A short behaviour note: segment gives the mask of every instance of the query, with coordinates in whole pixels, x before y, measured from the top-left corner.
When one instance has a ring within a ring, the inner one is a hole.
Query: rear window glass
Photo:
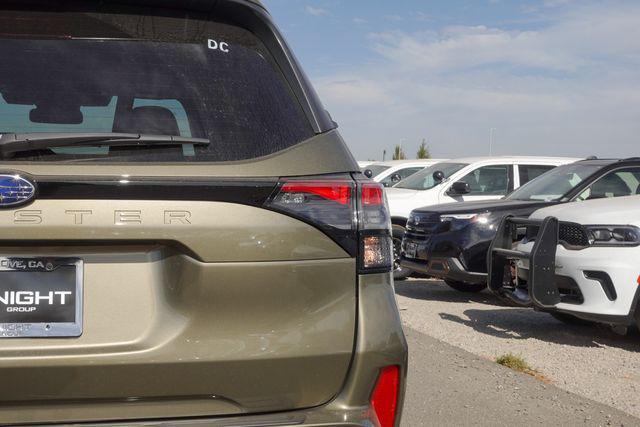
[[[0,16],[0,55],[11,60],[0,61],[0,133],[61,132],[115,132],[157,134],[210,139],[209,146],[145,147],[67,147],[15,154],[14,160],[59,160],[208,162],[252,159],[288,148],[313,136],[313,130],[293,92],[264,46],[254,35],[239,27],[192,16],[145,16],[106,13],[1,11]],[[2,28],[11,28],[11,34],[3,34]]]

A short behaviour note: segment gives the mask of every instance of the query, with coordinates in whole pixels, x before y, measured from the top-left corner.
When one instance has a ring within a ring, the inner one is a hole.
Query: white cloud
[[[640,4],[615,8],[608,6],[580,6],[561,16],[553,25],[534,31],[517,31],[481,26],[444,28],[439,31],[418,33],[390,32],[371,35],[372,50],[377,54],[377,62],[316,79],[316,86],[357,156],[363,158],[379,157],[383,149],[389,150],[402,138],[417,145],[423,137],[429,138],[433,155],[450,157],[486,153],[489,127],[497,127],[495,150],[502,154],[537,154],[621,156],[637,155],[637,136],[640,132],[640,30],[637,24],[640,8]]]
[[[359,25],[363,25],[368,23],[368,20],[365,19],[360,17],[357,17],[353,18],[353,20],[354,23]]]
[[[383,33],[374,35],[376,42],[374,48],[381,55],[405,67],[419,68],[448,71],[503,62],[517,65],[546,68],[568,71],[573,70],[577,64],[562,51],[550,50],[536,32],[510,32],[479,26],[474,27],[450,27],[437,34],[426,33],[418,34],[394,33]]]
[[[308,4],[305,8],[305,12],[310,15],[318,17],[327,16],[329,13],[329,11],[325,9],[319,7],[315,7]]]
[[[394,98],[391,94],[387,93],[387,88],[380,86],[375,80],[369,79],[365,79],[355,76],[344,75],[340,77],[335,77],[317,82],[322,89],[324,96],[341,105],[346,107],[353,106],[357,107],[362,106],[376,105],[382,107],[387,106],[392,103]]]

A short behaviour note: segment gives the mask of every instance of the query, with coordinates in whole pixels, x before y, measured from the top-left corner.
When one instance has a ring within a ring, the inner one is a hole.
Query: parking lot
[[[454,389],[465,402],[465,410],[451,414],[475,413],[482,416],[483,399],[496,406],[495,411],[488,411],[498,423],[509,423],[508,414],[515,411],[519,414],[530,413],[529,422],[553,422],[553,411],[560,408],[567,417],[575,415],[574,422],[591,420],[593,424],[629,425],[640,421],[625,417],[624,413],[640,418],[640,408],[637,397],[640,386],[640,333],[634,329],[625,336],[618,335],[606,328],[594,326],[567,326],[546,314],[524,309],[504,306],[489,293],[465,294],[454,290],[437,280],[410,279],[396,284],[397,299],[410,345],[412,375],[423,370],[433,354],[449,362],[449,369],[435,388],[438,393],[452,393]],[[499,371],[506,369],[494,363],[495,358],[506,353],[521,355],[537,373],[537,379],[526,375]],[[410,378],[407,399],[423,407],[420,411],[434,411],[423,401],[425,389],[418,385],[419,379]],[[464,395],[474,391],[485,393],[479,403]],[[426,346],[441,345],[438,351],[420,348]],[[409,405],[407,409],[408,418],[417,410]],[[521,402],[516,397],[521,394],[530,395]],[[525,401],[529,407],[517,407]],[[503,412],[498,411],[501,405],[506,405]],[[437,339],[424,345],[424,340]],[[569,400],[558,404],[558,399]],[[556,387],[565,392],[558,394]],[[522,391],[530,386],[530,392]],[[530,393],[539,394],[536,399]],[[522,382],[514,385],[513,380]],[[436,370],[431,375],[438,375]],[[420,339],[422,333],[426,338]]]

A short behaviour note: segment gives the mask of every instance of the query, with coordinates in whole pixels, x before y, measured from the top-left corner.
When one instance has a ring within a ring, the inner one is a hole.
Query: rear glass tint
[[[313,130],[293,92],[264,46],[254,35],[241,28],[190,14],[189,18],[179,16],[141,16],[133,14],[111,13],[2,11],[0,19],[0,55],[12,61],[0,61],[0,133],[49,132],[118,132],[156,134],[210,139],[209,146],[159,147],[99,147],[65,148],[16,154],[15,160],[166,161],[227,161],[251,159],[283,150],[313,136]],[[1,28],[12,28],[8,35]]]

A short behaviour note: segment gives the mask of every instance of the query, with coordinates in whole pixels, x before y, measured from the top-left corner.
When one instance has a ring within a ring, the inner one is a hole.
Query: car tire
[[[570,314],[559,312],[550,312],[549,314],[556,319],[568,325],[581,326],[591,326],[595,324],[594,322],[577,317]]]
[[[393,276],[394,280],[400,281],[406,279],[414,272],[410,269],[399,265],[402,240],[405,232],[405,227],[393,223],[392,228],[392,232],[394,255]]]
[[[459,291],[464,292],[477,293],[487,288],[487,285],[484,283],[475,283],[475,284],[445,279],[445,283],[452,288]]]

